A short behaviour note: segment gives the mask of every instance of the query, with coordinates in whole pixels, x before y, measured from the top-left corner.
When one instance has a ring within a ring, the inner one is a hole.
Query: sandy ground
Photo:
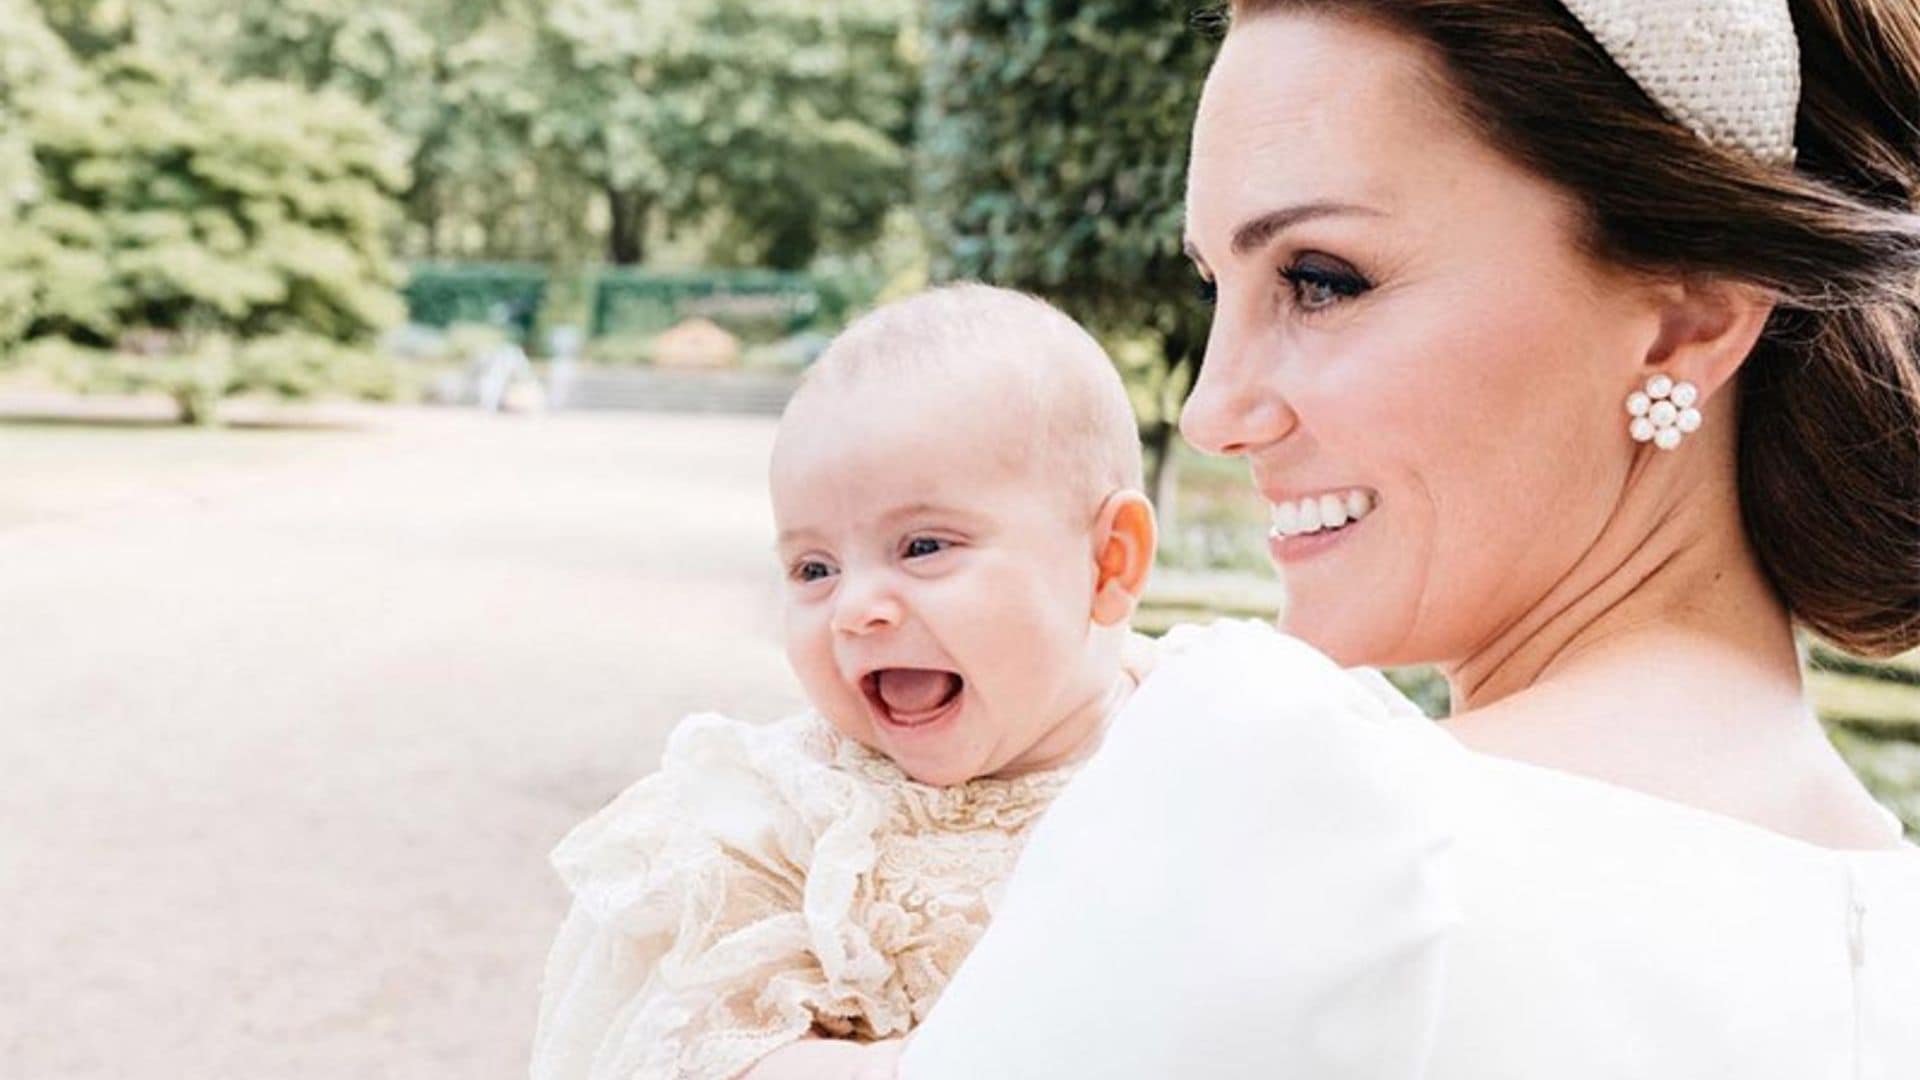
[[[565,904],[544,857],[559,835],[652,765],[670,722],[696,707],[770,717],[800,702],[779,652],[770,529],[761,480],[773,427],[765,420],[637,415],[514,417],[406,410],[335,410],[336,428],[194,432],[164,426],[0,423],[0,1057],[5,1078],[487,1078],[524,1076],[543,952]]]

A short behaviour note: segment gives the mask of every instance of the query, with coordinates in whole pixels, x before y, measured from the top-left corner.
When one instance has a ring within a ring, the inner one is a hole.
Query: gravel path
[[[768,420],[640,415],[509,417],[407,410],[337,410],[338,428],[197,432],[165,427],[0,423],[0,927],[0,1076],[27,1078],[499,1078],[524,1076],[542,954],[565,905],[544,855],[564,830],[652,766],[671,721],[695,707],[770,717],[800,702],[779,651],[763,468],[773,429]]]

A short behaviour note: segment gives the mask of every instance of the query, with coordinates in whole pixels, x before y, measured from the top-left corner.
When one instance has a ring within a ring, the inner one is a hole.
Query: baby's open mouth
[[[930,722],[943,716],[964,690],[964,679],[956,673],[937,669],[883,668],[867,674],[861,681],[863,691],[882,717],[892,723],[904,726],[913,726]]]

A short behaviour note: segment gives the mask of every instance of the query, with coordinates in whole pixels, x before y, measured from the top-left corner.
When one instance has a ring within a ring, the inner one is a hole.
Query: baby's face
[[[939,785],[1057,765],[1094,735],[1102,700],[1118,676],[1117,665],[1095,646],[1091,609],[1096,572],[1091,531],[1096,507],[1077,514],[1059,485],[1048,483],[987,401],[943,399],[895,386],[822,394],[796,405],[783,424],[772,468],[772,493],[785,574],[786,644],[790,661],[814,705],[844,734],[887,756],[917,781]]]

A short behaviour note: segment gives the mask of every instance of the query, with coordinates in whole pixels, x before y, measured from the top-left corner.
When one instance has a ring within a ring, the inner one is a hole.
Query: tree
[[[910,135],[915,73],[906,0],[566,0],[547,6],[526,46],[520,120],[535,153],[559,153],[605,196],[609,260],[622,265],[642,260],[649,230],[663,214],[675,221],[720,218],[728,223],[729,239],[745,261],[786,268],[804,265],[823,245],[864,243],[876,236],[886,207],[907,199],[905,139]]]
[[[196,65],[134,45],[99,58],[91,87],[56,101],[43,99],[27,121],[44,188],[24,216],[70,260],[91,260],[99,286],[89,298],[57,293],[44,297],[36,330],[105,344],[127,329],[222,330],[245,336],[299,327],[348,343],[366,342],[400,314],[393,289],[399,275],[387,255],[386,232],[405,172],[383,127],[352,102],[270,82],[223,83]]]
[[[51,30],[35,7],[23,0],[0,0],[0,352],[14,344],[32,323],[37,310],[34,271],[41,238],[25,225],[23,214],[40,193],[41,179],[31,140],[25,131],[27,119],[42,102],[75,92],[83,73],[62,40]]]
[[[919,205],[932,243],[936,279],[972,278],[1032,290],[1059,304],[1115,347],[1141,413],[1155,503],[1170,512],[1173,481],[1170,453],[1178,412],[1205,341],[1206,312],[1197,299],[1193,269],[1181,253],[1185,152],[1201,84],[1218,36],[1177,6],[1149,0],[931,0],[927,28],[928,53],[918,145]]]
[[[687,229],[710,243],[716,261],[797,268],[822,249],[845,250],[872,241],[887,207],[908,201],[906,151],[918,81],[910,0],[437,0],[396,0],[372,6],[353,0],[147,0],[137,32],[124,0],[46,0],[60,6],[63,33],[95,50],[138,36],[167,39],[232,78],[271,78],[348,94],[378,114],[406,145],[411,180],[404,196],[407,250],[429,256],[581,262],[597,250],[619,264],[643,261],[650,238]]]
[[[67,50],[84,64],[139,40],[161,47],[174,47],[171,31],[181,23],[181,5],[189,0],[31,0],[38,21],[58,35]]]
[[[312,90],[344,92],[377,114],[404,144],[410,182],[401,197],[410,229],[402,241],[426,257],[541,258],[579,246],[584,227],[584,192],[552,163],[529,153],[521,134],[501,120],[526,99],[519,56],[501,54],[480,31],[491,22],[506,41],[529,38],[538,10],[509,0],[404,0],[372,6],[353,0],[171,0],[190,7],[181,17],[199,30],[182,40],[230,78],[281,78]]]
[[[221,396],[249,388],[298,395],[326,387],[378,391],[383,368],[361,349],[402,314],[387,240],[405,171],[379,121],[348,99],[270,81],[224,82],[177,50],[152,47],[134,35],[132,42],[94,56],[57,92],[27,88],[8,96],[32,158],[32,189],[14,209],[0,296],[25,291],[22,334],[82,387],[163,390],[176,396],[186,419],[202,419]]]

